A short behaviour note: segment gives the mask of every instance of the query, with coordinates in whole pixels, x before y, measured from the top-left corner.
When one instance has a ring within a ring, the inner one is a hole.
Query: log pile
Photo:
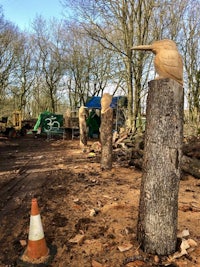
[[[187,138],[184,140],[183,149],[182,166],[182,170],[185,172],[190,174],[196,178],[200,179],[200,136],[193,136],[189,138]]]
[[[128,132],[124,132],[121,134],[115,135],[113,140],[113,144],[115,160],[119,162],[128,162],[128,166],[133,166],[138,169],[142,170],[143,159],[144,139],[144,134],[140,133],[134,135]],[[184,138],[183,147],[182,168],[183,172],[191,175],[200,180],[200,136],[193,136],[185,139]]]

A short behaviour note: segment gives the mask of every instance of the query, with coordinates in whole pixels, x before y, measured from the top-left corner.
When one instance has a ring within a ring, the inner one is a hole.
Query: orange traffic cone
[[[30,224],[28,240],[28,244],[26,249],[24,253],[21,258],[21,260],[30,263],[42,263],[47,261],[49,257],[49,249],[47,246],[44,235],[41,219],[39,212],[38,204],[36,198],[32,199],[31,213],[30,220]]]

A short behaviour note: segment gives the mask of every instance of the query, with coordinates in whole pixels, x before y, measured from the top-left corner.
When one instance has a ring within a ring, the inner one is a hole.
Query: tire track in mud
[[[23,249],[18,240],[27,239],[30,216],[31,198],[41,196],[45,187],[50,183],[47,180],[48,175],[46,172],[45,175],[36,173],[32,174],[23,173],[23,174],[14,177],[6,184],[0,190],[0,195],[2,194],[2,201],[0,209],[0,251],[4,251],[4,255],[0,255],[0,266],[4,266],[11,264],[13,264],[13,259],[20,255]],[[1,265],[1,263],[7,264],[5,265]]]
[[[8,183],[4,184],[2,188],[0,190],[1,200],[2,198],[0,205],[0,220],[5,215],[4,213],[5,208],[6,210],[6,206],[7,206],[10,199],[14,198],[15,193],[19,190],[24,183],[24,181],[27,176],[28,175],[24,175],[21,177],[15,177],[11,179]]]
[[[21,152],[14,161],[10,162],[8,157],[6,164],[9,171],[8,171],[5,176],[0,176],[4,179],[0,180],[0,199],[1,197],[0,206],[0,266],[5,266],[13,263],[13,259],[21,252],[22,248],[19,243],[19,240],[27,237],[28,226],[30,218],[31,199],[42,195],[44,189],[49,183],[48,178],[51,172],[40,173],[39,171],[34,172],[35,168],[39,170],[46,166],[46,157],[41,159],[42,156],[34,157],[34,153],[25,157]],[[31,169],[34,173],[28,173]],[[9,163],[11,168],[9,170]]]
[[[1,203],[0,212],[0,221],[5,216],[18,208],[20,208],[20,206],[24,200],[28,197],[30,198],[37,194],[41,189],[44,184],[46,181],[46,177],[41,177],[40,175],[36,174],[29,174],[25,173],[19,177],[14,178],[0,190],[0,194],[2,199]]]
[[[3,183],[1,190],[0,188],[1,197],[3,197],[5,193],[9,192],[19,181],[17,180],[20,175],[26,171],[25,166],[29,163],[31,159],[29,159],[26,163],[22,165],[23,164],[19,164],[22,166],[15,168],[14,173],[12,171],[8,171],[8,174],[6,175],[10,175],[10,177],[6,179],[10,179],[8,181]],[[22,178],[23,180],[23,177]]]
[[[78,152],[73,158],[71,147],[66,151],[60,146],[47,145],[42,142],[41,147],[32,146],[32,142],[36,140],[27,140],[26,144],[23,142],[19,144],[18,151],[14,156],[10,157],[10,147],[5,148],[0,152],[4,154],[0,168],[1,173],[0,178],[0,262],[0,266],[15,266],[15,261],[19,256],[23,249],[20,244],[20,240],[27,240],[30,217],[31,200],[33,197],[37,197],[39,201],[41,214],[45,209],[47,216],[51,217],[51,208],[47,205],[48,201],[52,202],[53,207],[56,207],[61,204],[57,204],[59,198],[63,198],[66,194],[66,188],[59,185],[63,182],[69,185],[74,180],[68,180],[68,174],[70,178],[73,174],[72,170],[75,165],[79,166],[88,162],[94,161],[91,159],[87,159],[86,155]],[[56,224],[62,214],[56,213],[54,215]],[[45,231],[49,231],[47,227]],[[56,197],[54,200],[54,194]]]

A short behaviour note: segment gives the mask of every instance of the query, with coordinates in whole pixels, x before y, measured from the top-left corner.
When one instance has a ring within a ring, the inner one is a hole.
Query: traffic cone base
[[[28,241],[28,245],[23,255],[31,261],[39,259],[43,257],[46,258],[48,256],[49,252],[49,250],[46,244],[46,242],[44,238],[42,239],[37,241],[37,242],[30,240]]]
[[[17,260],[17,264],[16,267],[49,267],[52,262],[57,252],[57,249],[55,245],[49,247],[49,252],[47,256],[46,257],[44,256],[38,259],[35,259],[33,260],[26,256],[25,253]]]
[[[49,249],[47,255],[45,256],[41,256],[41,257],[36,259],[35,257],[34,259],[29,257],[28,257],[26,253],[29,250],[27,249],[21,257],[20,260],[21,260],[26,263],[30,263],[35,265],[36,263],[36,265],[39,264],[44,263],[44,264],[49,262],[50,255],[49,253]]]

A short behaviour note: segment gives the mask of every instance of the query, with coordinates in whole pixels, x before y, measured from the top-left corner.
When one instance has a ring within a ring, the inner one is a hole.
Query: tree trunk
[[[110,170],[112,167],[112,137],[113,119],[113,109],[109,108],[105,113],[101,113],[101,127],[100,131],[101,149],[101,169],[106,170]]]
[[[183,130],[183,88],[176,82],[170,79],[161,79],[149,82],[149,92],[147,102],[147,121],[145,137],[145,141],[143,173],[141,188],[139,210],[138,227],[137,236],[143,250],[148,253],[162,255],[168,255],[175,252],[177,237],[178,197],[179,184],[181,173],[181,166]]]
[[[127,112],[128,110],[127,124],[128,128],[133,129],[134,125],[135,117],[134,119],[133,108],[133,82],[132,65],[131,56],[128,57],[130,58],[127,58],[126,66],[127,70],[127,79],[128,97],[128,101]]]

